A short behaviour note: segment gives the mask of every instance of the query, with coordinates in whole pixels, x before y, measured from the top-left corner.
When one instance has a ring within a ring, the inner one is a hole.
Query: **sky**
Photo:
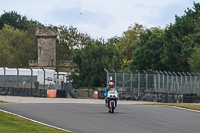
[[[71,26],[76,27],[78,31],[82,33],[86,33],[93,38],[96,39],[102,38],[106,40],[109,38],[116,36],[121,37],[125,31],[127,31],[129,26],[133,26],[137,23],[147,28],[156,27],[164,28],[171,23],[173,24],[175,21],[175,15],[180,16],[184,16],[184,11],[188,8],[193,9],[193,2],[198,3],[200,0],[0,0],[0,15],[4,14],[4,12],[16,11],[19,15],[26,16],[30,20],[38,21],[46,26],[50,25],[59,26]]]

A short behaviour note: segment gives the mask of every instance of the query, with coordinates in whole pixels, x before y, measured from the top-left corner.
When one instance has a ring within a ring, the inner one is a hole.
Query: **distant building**
[[[29,67],[34,68],[38,68],[38,69],[42,68],[47,69],[55,69],[56,67],[56,39],[58,35],[58,33],[57,29],[51,28],[47,28],[43,29],[36,29],[36,33],[35,34],[38,40],[38,60],[29,60]]]

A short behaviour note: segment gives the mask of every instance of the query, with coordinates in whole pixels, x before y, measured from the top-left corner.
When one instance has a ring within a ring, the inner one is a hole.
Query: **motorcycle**
[[[118,94],[116,90],[114,89],[110,89],[112,90],[108,91],[107,96],[107,106],[109,110],[109,113],[114,113],[114,111],[117,106]]]

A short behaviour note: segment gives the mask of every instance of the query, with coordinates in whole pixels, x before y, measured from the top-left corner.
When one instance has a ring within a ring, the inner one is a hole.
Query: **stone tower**
[[[38,61],[34,61],[34,60],[29,61],[29,66],[32,67],[40,68],[51,69],[55,69],[56,65],[56,40],[58,33],[57,29],[49,28],[51,29],[48,28],[44,29],[36,29],[36,33],[35,34],[38,40]]]

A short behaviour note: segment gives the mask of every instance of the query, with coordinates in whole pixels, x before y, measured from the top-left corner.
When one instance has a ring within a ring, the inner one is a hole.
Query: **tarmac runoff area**
[[[100,104],[105,104],[105,100],[103,99],[81,99],[65,98],[43,98],[39,97],[41,98],[35,97],[27,97],[11,96],[0,96],[0,101],[15,103],[83,103]],[[118,104],[142,104],[155,103],[153,102],[137,101],[118,100]]]

